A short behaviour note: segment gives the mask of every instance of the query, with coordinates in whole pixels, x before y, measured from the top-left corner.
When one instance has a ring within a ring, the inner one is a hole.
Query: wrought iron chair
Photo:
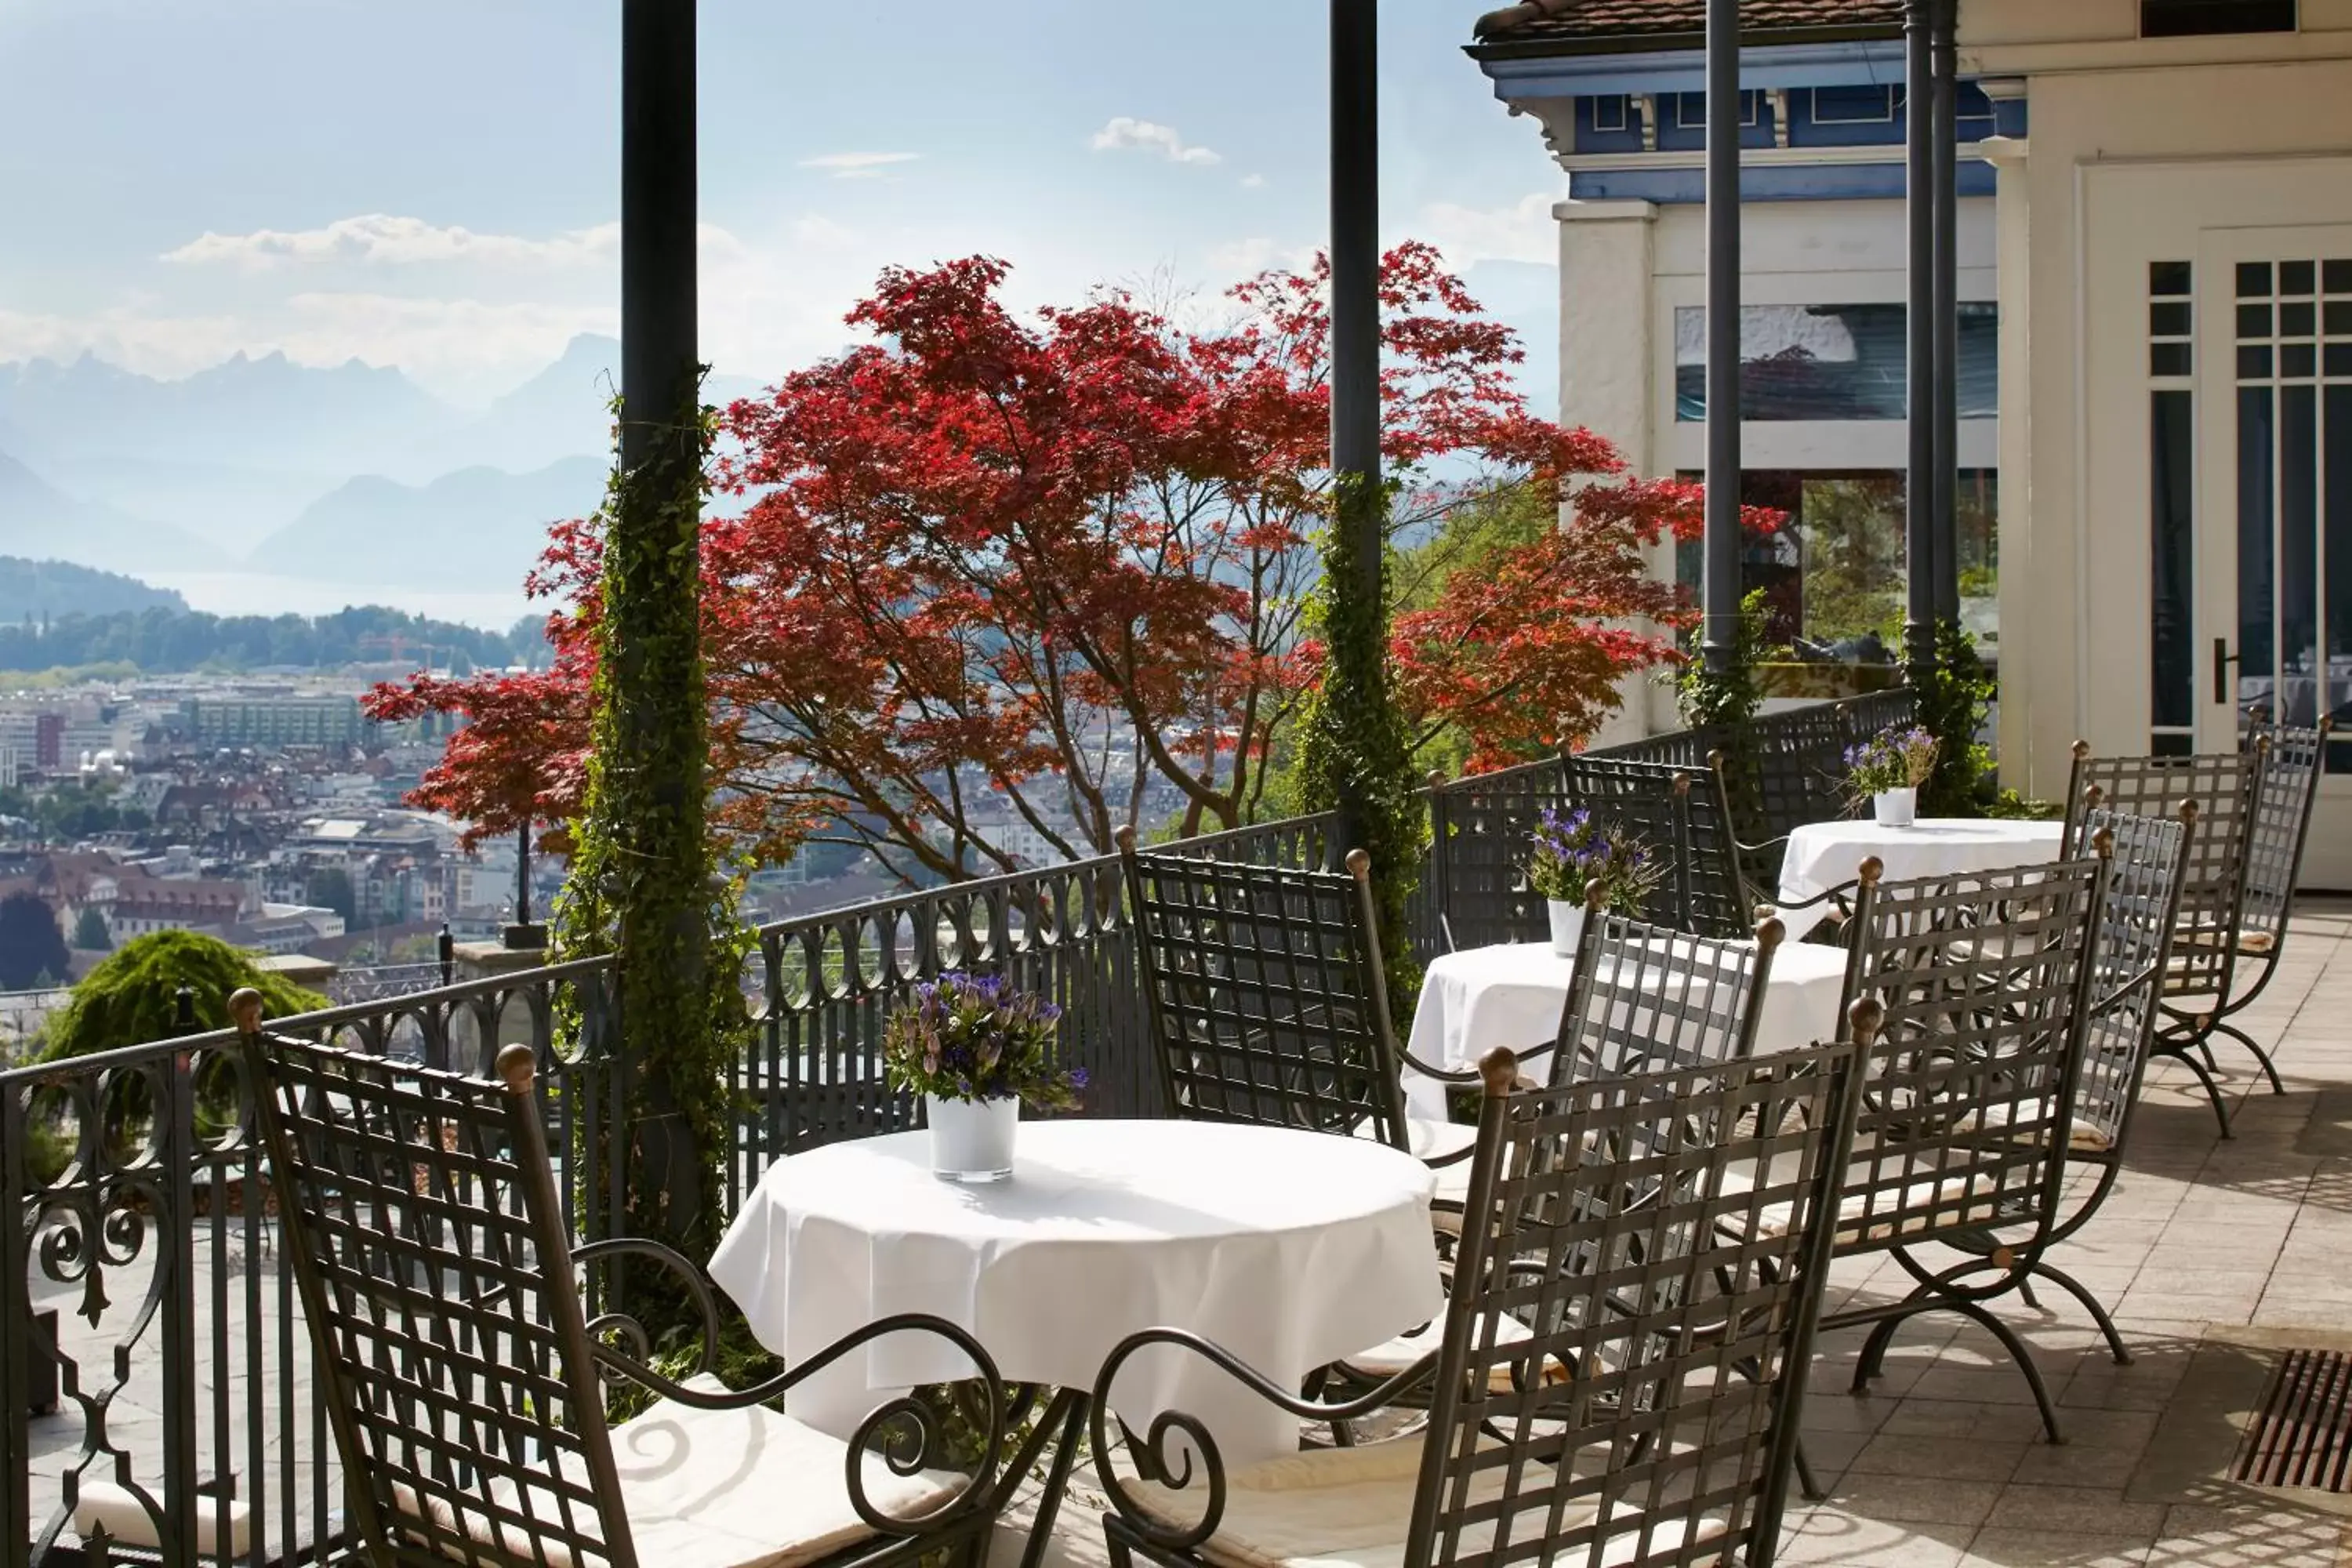
[[[1717,941],[1608,913],[1595,905],[1588,914],[1550,1065],[1550,1082],[1619,1077],[1639,1072],[1718,1065],[1751,1055],[1776,952],[1785,936],[1778,920],[1766,920],[1747,942]]]
[[[2285,945],[2302,861],[2333,723],[2324,716],[2314,729],[2268,728],[2250,733],[2245,743],[2265,758],[2258,804],[2248,833],[2244,894],[2235,945],[2237,964],[2231,991],[2213,1015],[2210,1032],[2227,1037],[2253,1055],[2275,1093],[2284,1089],[2268,1052],[2229,1019],[2252,1005],[2271,982]]]
[[[622,1259],[675,1276],[663,1289],[698,1312],[705,1368],[719,1341],[712,1296],[698,1268],[669,1248],[643,1239],[571,1245],[537,1104],[531,1048],[511,1044],[498,1055],[496,1082],[262,1033],[259,995],[244,990],[232,999],[313,1352],[314,1373],[348,1483],[351,1545],[373,1568],[456,1563],[505,1568],[782,1568],[813,1563],[914,1564],[934,1554],[974,1563],[1011,1482],[998,1473],[1007,1416],[1003,1385],[985,1351],[957,1326],[909,1314],[882,1320],[758,1386],[732,1391],[700,1372],[678,1382],[645,1365],[646,1333],[609,1300],[584,1301],[579,1275]],[[938,1419],[909,1397],[883,1405],[845,1442],[765,1407],[812,1373],[885,1335],[919,1332],[944,1339],[973,1366],[975,1454],[950,1469]],[[631,1420],[607,1423],[607,1381],[617,1376],[652,1391],[659,1401]]]
[[[1642,913],[1653,922],[1699,936],[1737,939],[1751,934],[1757,899],[1741,868],[1741,850],[1718,772],[1712,767],[1696,769],[1589,755],[1570,755],[1561,762],[1568,802],[1643,841],[1664,858],[1666,870]]]
[[[1436,1170],[1440,1207],[1457,1210],[1465,1194],[1474,1128],[1409,1114],[1400,1077],[1403,1064],[1441,1082],[1475,1084],[1478,1077],[1412,1060],[1397,1040],[1390,1011],[1367,854],[1350,850],[1344,873],[1268,868],[1136,848],[1131,832],[1120,835],[1145,1001],[1170,1113],[1177,1118],[1276,1126],[1371,1138],[1418,1155]]]
[[[1431,784],[1431,890],[1438,904],[1436,921],[1448,951],[1547,939],[1549,930],[1544,900],[1528,889],[1524,868],[1532,838],[1544,811],[1567,805],[1567,784],[1559,760],[1555,758],[1451,782],[1433,777]]]
[[[1833,1233],[1838,1256],[1888,1253],[1916,1284],[1903,1299],[1851,1308],[1825,1318],[1823,1328],[1871,1327],[1853,1380],[1858,1393],[1876,1375],[1895,1331],[1924,1311],[1952,1310],[1988,1328],[2021,1368],[2053,1442],[2061,1436],[2050,1395],[2022,1342],[1989,1310],[1990,1301],[2028,1283],[2056,1232],[2094,981],[2094,946],[2108,875],[2104,858],[2068,860],[2053,866],[1886,882],[1875,858],[1864,863],[1850,946],[1846,998],[1867,997],[1884,1007],[1882,1028],[1867,1058],[1853,1158],[1846,1171]],[[1976,1255],[1939,1271],[1914,1256],[1925,1241],[1953,1242]]]
[[[1550,1085],[1627,1077],[1639,1073],[1718,1066],[1751,1056],[1775,952],[1783,937],[1778,921],[1767,921],[1748,942],[1717,942],[1606,913],[1595,901],[1590,908],[1556,1041],[1550,1048]],[[1436,1346],[1441,1321],[1345,1358],[1332,1388],[1365,1387],[1403,1371]]]
[[[2074,743],[2065,841],[2077,844],[2088,812],[2099,807],[2124,816],[2164,817],[2187,803],[2197,806],[2197,831],[2192,837],[2174,942],[2166,972],[2162,1009],[2152,1053],[2181,1062],[2201,1084],[2224,1139],[2231,1135],[2228,1106],[2209,1044],[2233,994],[2246,918],[2251,856],[2258,824],[2265,819],[2267,744],[2259,740],[2244,752],[2167,756],[2098,757],[2084,741]]]
[[[1202,1338],[1169,1329],[1133,1335],[1114,1352],[1097,1380],[1093,1457],[1112,1510],[1104,1521],[1113,1567],[1236,1568],[1306,1563],[1413,1568],[1516,1561],[1650,1568],[1735,1562],[1767,1568],[1777,1546],[1829,1249],[1827,1225],[1854,1118],[1860,1046],[1847,1044],[1686,1069],[1519,1090],[1518,1061],[1504,1048],[1488,1053],[1467,1226],[1439,1346],[1395,1378],[1342,1405],[1300,1400]],[[1425,1429],[1380,1443],[1301,1454],[1228,1473],[1209,1429],[1181,1411],[1129,1422],[1117,1442],[1107,1420],[1129,1358],[1167,1345],[1206,1358],[1301,1419],[1359,1420],[1420,1389],[1431,1405]],[[1735,1239],[1721,1220],[1785,1214],[1787,1223]],[[1871,1004],[1863,1004],[1855,1031],[1867,1041]]]

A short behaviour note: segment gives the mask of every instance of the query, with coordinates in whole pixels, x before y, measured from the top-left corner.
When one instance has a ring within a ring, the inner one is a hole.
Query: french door
[[[2305,866],[2307,883],[2352,887],[2352,225],[2309,227],[2210,229],[2203,233],[2194,277],[2198,504],[2194,554],[2199,633],[2196,745],[2208,751],[2234,747],[2244,725],[2259,721],[2306,728],[2331,714],[2347,737],[2331,745]]]

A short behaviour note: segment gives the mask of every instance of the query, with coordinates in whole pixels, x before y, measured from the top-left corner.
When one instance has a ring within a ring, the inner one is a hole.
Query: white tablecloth
[[[927,1132],[904,1133],[835,1145],[777,1162],[745,1204],[709,1264],[711,1278],[741,1307],[757,1339],[793,1364],[876,1318],[916,1310],[939,1315],[974,1333],[1009,1380],[1089,1390],[1112,1347],[1139,1329],[1175,1326],[1211,1338],[1286,1388],[1318,1366],[1430,1321],[1444,1306],[1428,1207],[1433,1179],[1420,1160],[1376,1142],[1304,1131],[1181,1121],[1063,1121],[1023,1125],[1013,1177],[996,1185],[958,1186],[930,1173]],[[1133,1423],[1175,1408],[1206,1420],[1230,1466],[1295,1451],[1299,1426],[1195,1356],[1162,1348],[1131,1360],[1112,1402]],[[822,1372],[787,1397],[793,1415],[840,1436],[898,1389],[970,1374],[936,1336],[895,1335]]]
[[[1886,827],[1866,819],[1803,825],[1791,833],[1782,867],[1779,897],[1783,903],[1796,903],[1856,879],[1863,861],[1874,855],[1882,861],[1885,880],[1996,869],[2055,861],[2061,847],[2063,823],[2038,821],[1922,818],[1909,828]],[[1809,931],[1830,912],[1826,903],[1780,915],[1792,939]]]
[[[1428,966],[1408,1046],[1414,1058],[1447,1070],[1467,1070],[1496,1045],[1524,1052],[1556,1040],[1572,978],[1573,960],[1555,953],[1547,943],[1519,943],[1472,949],[1441,955]],[[1796,1048],[1833,1038],[1846,955],[1837,949],[1785,942],[1776,951],[1759,1026],[1758,1051]],[[1444,1116],[1444,1085],[1407,1069],[1405,1086],[1409,1104],[1416,1115]],[[1533,1076],[1549,1071],[1548,1058]]]

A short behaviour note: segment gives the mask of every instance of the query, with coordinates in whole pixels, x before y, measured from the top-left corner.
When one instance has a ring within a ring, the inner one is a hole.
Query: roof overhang
[[[1473,32],[1479,40],[1464,47],[1472,58],[1482,60],[1653,52],[1703,51],[1706,41],[1704,30],[1666,33],[1622,33],[1579,37],[1543,37],[1486,40],[1484,36],[1491,24],[1499,24],[1507,13],[1496,12],[1481,18]],[[1902,28],[1894,24],[1861,24],[1857,25],[1797,27],[1751,27],[1742,30],[1742,47],[1901,40]]]
[[[1594,41],[1623,47],[1599,48],[1582,47],[1471,46],[1467,50],[1494,82],[1496,98],[1506,100],[1705,89],[1704,39],[1654,36]],[[1881,28],[1781,30],[1742,42],[1739,77],[1743,88],[1799,88],[1901,82],[1904,77],[1902,38]]]

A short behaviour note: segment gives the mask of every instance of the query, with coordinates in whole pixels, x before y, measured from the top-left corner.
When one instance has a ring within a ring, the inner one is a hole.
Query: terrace
[[[694,595],[675,568],[690,555],[698,480],[671,423],[695,364],[692,8],[632,2],[625,160],[625,491],[614,523],[604,759],[626,758],[598,804],[617,861],[617,928],[679,939],[638,941],[610,956],[526,970],[237,1031],[123,1045],[67,1064],[0,1074],[0,1568],[70,1568],[119,1557],[287,1566],[342,1556],[362,1532],[331,1436],[327,1379],[316,1378],[292,1264],[292,1173],[261,1142],[257,1062],[321,1037],[404,1072],[417,1065],[484,1079],[527,1067],[553,1153],[551,1199],[568,1236],[589,1244],[633,1237],[633,1220],[667,1193],[636,1097],[664,1067],[646,1041],[660,1041],[710,932],[681,933],[703,910]],[[1773,1402],[1772,1420],[1801,1412],[1801,1447],[1822,1497],[1788,1490],[1794,1456],[1774,1435],[1746,1561],[1784,1563],[2293,1564],[2345,1561],[2342,1485],[2351,1379],[2336,1365],[2278,1384],[2291,1352],[2352,1350],[2332,1342],[2352,1303],[2339,1277],[2352,1237],[2352,1046],[2339,1021],[2352,997],[2352,917],[2315,899],[2255,931],[2246,889],[2266,854],[2274,915],[2288,906],[2326,743],[2325,728],[2275,731],[2305,738],[2292,833],[2256,829],[2271,763],[2240,750],[2241,719],[2259,728],[2315,721],[2332,706],[2275,700],[2294,688],[2284,665],[2219,689],[2198,733],[2168,721],[2152,751],[2238,782],[2217,786],[2198,843],[2224,846],[2191,889],[2228,906],[2180,927],[2183,973],[2241,949],[2267,966],[2270,984],[2234,1020],[2277,1057],[2277,1093],[2226,1048],[2215,1058],[2192,1039],[2138,1076],[2145,1035],[2122,1079],[2128,1143],[2110,1138],[2121,1173],[2081,1233],[2040,1258],[2112,1307],[2131,1361],[2116,1364],[2092,1322],[2060,1289],[1999,1303],[2006,1344],[1979,1312],[1905,1321],[1865,1394],[1846,1392],[1866,1352],[1850,1326],[1809,1342],[1813,1301],[1835,1319],[1902,1300],[1919,1279],[1899,1247],[1826,1258],[1851,1230],[1874,1240],[1865,1204],[1862,1224],[1818,1211],[1842,1195],[1831,1126],[1850,1132],[1871,1033],[1864,1011],[1761,1038],[1749,1014],[1738,1047],[1706,1058],[1707,1071],[1769,1076],[1788,1051],[1849,1033],[1854,1048],[1808,1058],[1790,1093],[1835,1113],[1803,1122],[1809,1223],[1769,1230],[1757,1205],[1792,1178],[1759,1155],[1745,1189],[1708,1185],[1703,1247],[1744,1200],[1754,1245],[1789,1267],[1755,1284],[1801,1379],[1719,1366],[1714,1392],[1727,1408]],[[1084,1114],[1165,1123],[1212,1121],[1201,1084],[1178,1089],[1154,984],[1144,875],[1110,856],[888,900],[761,930],[753,960],[755,1044],[725,1064],[719,1216],[740,1221],[780,1163],[914,1134],[919,1106],[883,1079],[885,1019],[917,986],[950,969],[988,971],[1062,1007],[1058,1062],[1091,1080]],[[1752,964],[1777,939],[1741,941],[1761,890],[1793,913],[1809,891],[1752,841],[1836,825],[1825,783],[1847,745],[1909,721],[1917,689],[1745,722],[1727,731],[1650,736],[1602,761],[1623,765],[1624,800],[1553,759],[1422,797],[1433,832],[1403,925],[1415,956],[1442,962],[1517,940],[1510,960],[1545,957],[1537,900],[1519,868],[1541,806],[1631,807],[1639,784],[1664,875],[1634,931],[1594,919],[1572,952],[1558,1059],[1568,1062],[1579,1016],[1616,1044],[1614,973],[1719,938],[1718,958]],[[1984,1079],[1981,1100],[1939,1132],[1935,1159],[1961,1155],[2065,1173],[2069,1193],[2095,1189],[2095,1163],[2071,1153],[2075,1089],[2092,1056],[2087,952],[2118,925],[2161,909],[2162,943],[2097,1010],[2111,1029],[2171,992],[2175,905],[2133,882],[2114,907],[2098,836],[1993,837],[2010,858],[1925,868],[1968,885],[1966,931],[1937,928],[1927,984],[1967,973],[1983,986],[1955,1031],[1998,1030],[2013,1009],[2048,1008],[2000,1049],[1955,1049],[1944,1069]],[[1955,619],[1952,174],[1955,7],[1914,0],[1909,671],[1933,679],[1932,632]],[[1381,604],[1379,522],[1362,498],[1381,468],[1376,190],[1370,6],[1333,8],[1332,532],[1341,608]],[[1344,790],[1328,812],[1175,845],[1168,853],[1212,883],[1345,891],[1347,850],[1371,838],[1377,802]],[[1738,421],[1706,432],[1706,668],[1727,676],[1738,662]],[[996,1537],[1010,1560],[1117,1561],[1082,1476],[1050,1531],[1038,1513],[1067,1467],[1024,1489]],[[1740,407],[1737,203],[1709,202],[1707,405]],[[1705,6],[1709,194],[1738,189],[1741,7]],[[1504,1400],[1573,1384],[1587,1373],[1551,1345],[1510,1364],[1474,1365],[1449,1340],[1451,1382]],[[1962,1185],[1956,1213],[1905,1217],[2015,1264],[2000,1223],[2050,1199]],[[1514,1166],[1499,1151],[1518,1089],[1489,1060],[1468,1209],[1541,1163]],[[1601,1417],[1618,1423],[1621,1469],[1675,1453],[1666,1392],[1622,1397]],[[1840,1003],[1902,989],[1829,943],[1787,944],[1775,972],[1843,980]],[[1868,952],[1878,875],[1867,863],[1826,875],[1854,954]],[[2011,908],[2070,879],[2087,895],[2021,961]],[[555,1415],[526,1397],[505,1413],[534,1435],[513,1463],[555,1474]],[[1354,1046],[1406,1027],[1364,973],[1349,998]],[[2106,825],[2135,834],[2169,814],[2172,781],[2159,767]],[[1055,1402],[1037,1433],[1066,1461],[1084,1405]],[[1545,1093],[1634,1094],[1626,1069],[1578,1079],[1571,1067]],[[423,1182],[466,1151],[434,1140],[402,1149]],[[2275,1384],[2304,1426],[2282,1438],[2254,1419]],[[1750,789],[1733,790],[1711,760],[1719,750],[1763,760]],[[479,1551],[441,1533],[459,1561],[554,1561],[540,1547]],[[1766,1120],[1718,1119],[1720,1145],[1769,1142]],[[2076,990],[2016,978],[2073,952]],[[1644,1563],[1708,1561],[1712,1537],[1660,1547]],[[1335,638],[1330,680],[1380,687]],[[1398,1126],[1391,1163],[1438,1186]],[[2277,1459],[2303,1484],[2276,1489],[2240,1477]],[[1533,1056],[1525,1037],[1471,1039],[1469,1069],[1491,1044]],[[1276,1095],[1317,1100],[1328,1062]],[[1380,1100],[1403,1093],[1387,1056],[1374,1077]],[[1738,1308],[1704,1331],[1726,1338],[1752,1325]],[[1515,7],[1521,22],[1572,15],[1565,4]],[[1513,1325],[1520,1334],[1558,1334],[1543,1312]],[[2054,795],[2050,746],[2029,775]],[[1920,1129],[1879,1126],[1882,1152]],[[1426,1534],[1406,1551],[1415,1568],[1432,1559]],[[1547,1288],[1576,1286],[1576,1268],[1556,1268]],[[1220,962],[1244,968],[1254,955],[1231,945]]]

